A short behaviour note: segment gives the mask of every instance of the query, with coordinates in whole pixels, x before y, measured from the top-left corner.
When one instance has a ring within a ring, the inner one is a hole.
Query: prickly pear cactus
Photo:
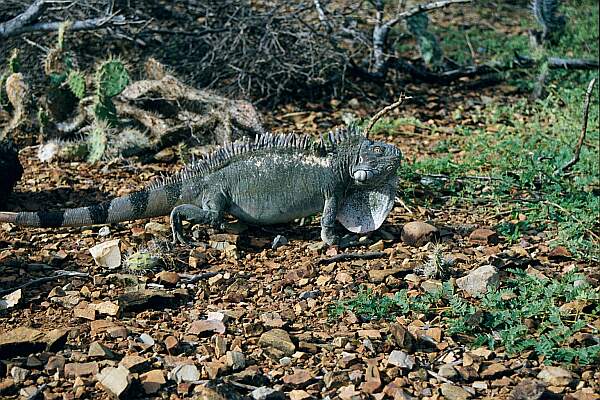
[[[126,257],[124,261],[124,267],[128,272],[141,275],[151,271],[155,271],[164,268],[165,264],[163,258],[153,252],[146,249],[143,249]]]
[[[108,127],[106,124],[96,123],[88,134],[86,141],[88,145],[88,154],[87,161],[92,163],[100,161],[104,156],[107,147],[108,141]]]
[[[116,108],[112,100],[113,97],[121,93],[129,83],[129,77],[125,65],[119,59],[110,59],[99,64],[95,77],[96,93],[96,103],[94,106],[94,113],[97,120],[105,121],[112,125],[116,124],[117,117]]]
[[[129,76],[123,62],[117,59],[110,59],[100,64],[97,70],[95,80],[97,87],[97,93],[99,97],[103,98],[116,96],[122,92],[129,83]]]
[[[75,70],[71,70],[67,78],[67,84],[74,95],[80,100],[84,98],[86,86],[85,77],[82,72]]]

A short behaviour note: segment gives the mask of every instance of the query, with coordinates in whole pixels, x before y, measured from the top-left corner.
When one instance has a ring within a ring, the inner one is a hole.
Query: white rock
[[[119,244],[120,240],[116,239],[101,243],[89,249],[91,254],[98,266],[110,269],[118,268],[121,264],[122,258]]]
[[[403,351],[394,350],[390,354],[388,359],[388,363],[398,367],[410,370],[414,367],[415,362],[415,358],[407,353]]]
[[[178,383],[187,382],[192,382],[200,380],[200,373],[198,369],[195,365],[185,364],[183,365],[179,365],[172,370],[169,374],[169,379],[173,380]]]
[[[498,283],[499,279],[498,269],[491,265],[486,265],[478,268],[466,275],[456,280],[456,283],[459,288],[464,290],[472,296],[478,296],[486,293],[489,287]]]

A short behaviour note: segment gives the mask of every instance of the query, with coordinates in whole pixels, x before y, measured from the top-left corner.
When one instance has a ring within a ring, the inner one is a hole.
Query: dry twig
[[[413,97],[407,97],[402,93],[397,101],[385,107],[374,115],[371,119],[364,132],[366,138],[369,134],[376,122],[383,117],[383,116],[399,107],[405,99],[410,99]]]
[[[15,290],[22,289],[27,287],[54,280],[67,277],[72,278],[89,278],[90,274],[76,271],[57,271],[54,275],[44,277],[32,280],[18,286],[2,290],[0,290],[0,295],[5,295],[3,294],[14,292]]]
[[[593,90],[596,80],[594,77],[589,83],[586,92],[584,106],[584,110],[582,128],[579,138],[575,147],[573,158],[563,166],[560,170],[560,172],[564,173],[568,171],[579,161],[581,149],[586,136],[589,115],[589,111],[590,101]]]

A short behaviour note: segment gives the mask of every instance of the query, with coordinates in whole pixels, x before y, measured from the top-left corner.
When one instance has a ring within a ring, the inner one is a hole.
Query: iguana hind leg
[[[215,226],[222,224],[223,216],[222,212],[210,210],[206,210],[195,205],[189,204],[184,204],[175,207],[171,212],[170,217],[170,221],[173,237],[173,243],[192,244],[183,234],[183,229],[182,222],[185,220],[197,224],[205,224]]]

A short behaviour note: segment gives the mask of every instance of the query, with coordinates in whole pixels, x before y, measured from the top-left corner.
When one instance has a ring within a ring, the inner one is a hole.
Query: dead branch
[[[109,15],[111,16],[74,21],[69,27],[69,31],[83,31],[100,29],[108,25],[122,25],[126,23],[125,17],[118,15]],[[7,36],[14,36],[26,33],[35,32],[48,32],[57,31],[62,21],[57,21],[53,22],[49,22],[41,23],[25,26],[12,32],[12,33]]]
[[[25,11],[7,22],[0,23],[0,38],[6,38],[32,32],[45,32],[58,30],[63,21],[42,22],[34,23],[37,19],[41,18],[48,5],[56,2],[56,0],[35,0]],[[111,12],[110,6],[102,17],[92,18],[73,21],[69,29],[73,31],[90,30],[96,30],[107,26],[122,25],[128,22],[123,16]]]
[[[372,129],[376,122],[383,117],[383,116],[399,107],[405,99],[410,99],[413,97],[407,97],[402,93],[397,101],[385,107],[374,115],[365,129],[364,134],[368,138],[369,133]]]
[[[16,290],[43,283],[66,277],[73,278],[88,278],[91,276],[87,273],[80,272],[74,271],[62,271],[56,271],[54,275],[43,277],[29,281],[21,285],[14,287],[8,289],[0,290],[0,295],[3,295],[7,293],[10,293]]]
[[[46,0],[35,0],[24,12],[15,17],[10,20],[0,24],[0,37],[5,37],[12,36],[13,32],[17,31],[30,23],[34,20],[38,18],[41,13],[43,12],[43,8],[46,3]]]
[[[421,4],[414,7],[410,9],[400,13],[393,19],[392,19],[386,23],[390,28],[402,20],[410,17],[422,12],[426,12],[445,7],[452,4],[464,3],[468,3],[473,0],[443,0],[441,1],[437,1],[426,4]]]
[[[461,78],[469,77],[473,77],[513,70],[534,68],[538,65],[536,61],[528,57],[517,56],[513,61],[504,63],[493,63],[474,66],[467,66],[444,71],[439,73],[431,71],[426,68],[399,58],[390,58],[388,66],[409,75],[414,79],[423,82],[444,85],[450,84]],[[599,65],[597,60],[553,58],[547,59],[549,69],[570,69],[574,70],[591,69],[597,69]],[[366,79],[377,81],[385,78],[385,75],[356,70],[359,75]]]
[[[586,136],[589,114],[589,109],[591,97],[596,80],[594,77],[589,83],[585,95],[584,110],[582,127],[580,135],[575,147],[573,158],[563,166],[560,170],[560,172],[564,173],[568,171],[579,161],[581,149]]]
[[[375,76],[384,77],[387,73],[388,61],[385,56],[387,53],[387,42],[389,33],[392,27],[401,21],[422,12],[425,12],[445,7],[452,4],[465,3],[471,2],[471,0],[445,0],[437,1],[425,4],[421,4],[398,14],[393,18],[387,21],[383,21],[384,7],[384,2],[380,0],[375,1],[376,15],[376,24],[373,30],[372,41],[374,64],[374,72]]]

